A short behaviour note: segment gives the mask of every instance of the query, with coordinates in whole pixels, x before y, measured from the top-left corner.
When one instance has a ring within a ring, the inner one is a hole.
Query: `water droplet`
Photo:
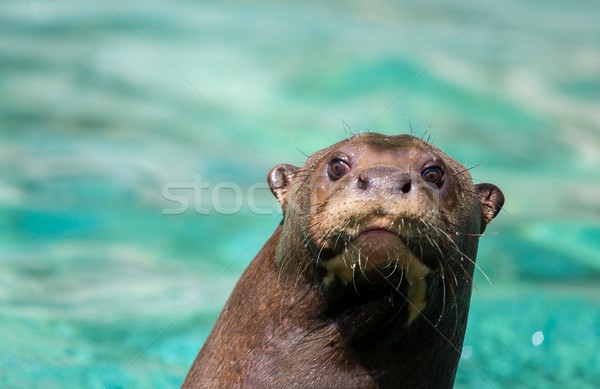
[[[536,331],[532,336],[532,342],[534,346],[538,346],[542,344],[544,341],[544,335],[542,331]]]

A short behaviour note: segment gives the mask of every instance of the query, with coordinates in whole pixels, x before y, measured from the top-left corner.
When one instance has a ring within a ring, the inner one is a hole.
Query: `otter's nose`
[[[395,167],[377,166],[375,167],[369,168],[360,173],[357,179],[357,184],[358,188],[364,191],[388,191],[397,192],[401,194],[408,194],[412,188],[412,182],[410,174],[407,172],[400,171]]]

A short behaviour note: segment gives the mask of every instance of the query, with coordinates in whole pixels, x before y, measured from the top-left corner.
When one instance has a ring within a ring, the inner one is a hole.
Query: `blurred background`
[[[155,1],[117,0],[77,1],[3,0],[0,14],[0,386],[6,388],[178,388],[238,277],[281,220],[276,202],[265,186],[267,171],[277,163],[303,164],[307,155],[359,131],[429,134],[436,145],[472,169],[475,182],[493,182],[505,192],[506,206],[481,239],[478,263],[490,281],[479,271],[456,388],[596,388],[600,383],[600,94],[600,3],[596,0],[534,0],[330,1],[323,4],[287,1]]]

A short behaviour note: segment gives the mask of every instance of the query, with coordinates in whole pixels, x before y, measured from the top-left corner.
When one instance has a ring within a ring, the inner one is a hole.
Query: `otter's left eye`
[[[351,169],[348,163],[340,159],[334,159],[329,163],[328,170],[328,175],[332,180],[336,180],[340,178],[347,173]]]
[[[439,167],[429,167],[422,172],[422,176],[425,181],[436,185],[440,186],[443,173],[442,169]]]

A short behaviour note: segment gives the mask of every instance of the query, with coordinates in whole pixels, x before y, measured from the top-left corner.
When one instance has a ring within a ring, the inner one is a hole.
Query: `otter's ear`
[[[289,187],[290,189],[292,176],[298,169],[297,167],[287,164],[280,164],[271,169],[268,175],[268,183],[272,192],[278,200],[285,214],[286,208],[286,198]]]
[[[502,191],[495,185],[487,183],[484,183],[476,185],[479,195],[482,207],[482,213],[484,224],[482,225],[481,232],[485,231],[485,228],[500,211],[505,201]]]

